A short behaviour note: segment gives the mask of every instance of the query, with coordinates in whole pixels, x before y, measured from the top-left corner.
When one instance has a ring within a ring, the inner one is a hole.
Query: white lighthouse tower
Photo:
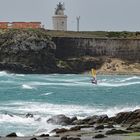
[[[68,16],[64,15],[64,10],[65,10],[64,6],[65,5],[59,2],[59,4],[58,4],[56,9],[55,10],[55,15],[52,17],[53,21],[53,29],[56,30],[66,31],[67,29],[67,17]]]

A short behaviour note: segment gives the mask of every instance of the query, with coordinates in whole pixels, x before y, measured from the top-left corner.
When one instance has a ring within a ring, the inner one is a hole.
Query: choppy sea
[[[129,111],[134,110],[140,108],[140,76],[108,75],[98,75],[98,84],[94,86],[91,82],[91,78],[90,74],[59,74],[39,75],[33,74],[35,75],[10,74],[3,71],[0,74],[0,135],[3,136],[12,132],[16,132],[20,136],[38,135],[42,133],[49,133],[53,129],[60,126],[53,125],[46,122],[47,119],[54,115],[63,114],[70,117],[75,116],[82,118],[93,115],[107,114],[109,116],[113,116],[119,112],[124,111]],[[26,114],[30,113],[35,116],[31,118],[27,118]]]

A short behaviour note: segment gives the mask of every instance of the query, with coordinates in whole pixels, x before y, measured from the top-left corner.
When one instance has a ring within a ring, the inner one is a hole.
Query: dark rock
[[[81,120],[76,120],[72,122],[72,125],[82,125],[87,123],[85,121],[80,119]]]
[[[26,114],[26,118],[33,118],[35,116],[33,115],[34,114],[28,113]]]
[[[108,120],[108,116],[106,115],[99,115],[101,116],[93,115],[95,116],[88,117],[82,120],[85,121],[83,122],[90,124],[91,125],[97,123],[106,123]]]
[[[104,127],[106,128],[113,128],[115,127],[111,124],[109,124]]]
[[[67,140],[67,136],[63,136],[65,137],[61,137],[61,140]]]
[[[111,129],[113,130],[109,130],[106,132],[106,136],[107,135],[119,134],[123,134],[130,133],[130,132],[123,130]]]
[[[40,137],[49,137],[49,134],[41,134]]]
[[[98,134],[93,137],[94,138],[104,138],[106,136],[102,134]]]
[[[104,125],[97,125],[95,128],[95,130],[102,129],[104,129]]]
[[[140,110],[134,110],[136,111],[131,112],[133,111],[127,112],[122,112],[117,114],[114,120],[117,124],[122,124],[124,126],[129,124],[130,125],[135,125],[140,122]]]
[[[84,121],[85,121],[89,124],[91,125],[96,123],[99,118],[99,116],[95,115],[90,117],[89,117],[83,120]]]
[[[79,119],[76,118],[78,117],[72,117],[71,120],[71,122],[73,122]]]
[[[17,134],[15,133],[11,133],[7,135],[5,136],[7,137],[17,137]]]
[[[32,138],[29,140],[39,140],[36,138]]]
[[[100,115],[98,119],[97,118],[97,123],[106,123],[108,120],[108,116],[106,115]]]
[[[74,126],[76,127],[72,127],[71,126],[70,131],[77,131],[81,129],[81,127],[79,126]]]
[[[57,129],[52,130],[51,133],[55,132],[58,133],[63,133],[69,131],[68,129],[62,128],[58,129],[60,128],[55,128]]]
[[[70,125],[72,123],[70,118],[65,116],[66,115],[57,115],[55,116],[54,116],[47,120],[48,123],[56,124],[61,125]]]

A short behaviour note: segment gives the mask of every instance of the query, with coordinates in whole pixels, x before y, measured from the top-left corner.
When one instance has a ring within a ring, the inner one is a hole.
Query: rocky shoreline
[[[127,112],[121,112],[117,114],[113,117],[109,117],[105,114],[106,115],[95,115],[87,117],[83,119],[79,119],[75,117],[70,118],[64,115],[59,115],[53,116],[47,120],[47,123],[58,124],[56,125],[61,125],[61,128],[57,128],[51,131],[50,134],[41,134],[40,136],[22,137],[17,137],[16,133],[12,133],[8,135],[5,137],[0,137],[1,140],[9,140],[7,139],[14,140],[41,140],[89,140],[102,138],[104,140],[130,140],[136,140],[140,139],[140,109],[136,109],[138,110]],[[29,117],[33,117],[33,114],[29,114],[28,118]]]

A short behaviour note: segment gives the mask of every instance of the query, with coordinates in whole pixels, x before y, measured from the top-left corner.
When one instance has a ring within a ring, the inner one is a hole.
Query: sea
[[[84,118],[88,116],[106,114],[110,117],[115,115],[119,112],[126,111],[132,111],[140,108],[140,76],[128,75],[97,75],[98,82],[97,86],[91,83],[91,76],[89,73],[83,74],[25,74],[11,74],[1,70],[0,75],[0,136],[4,136],[12,132],[16,132],[18,136],[24,136],[39,135],[43,133],[50,133],[55,128],[59,128],[63,126],[61,126],[47,123],[47,120],[51,117],[55,115],[63,114],[69,117],[77,116],[80,119]],[[32,117],[27,117],[27,114],[32,114]]]

